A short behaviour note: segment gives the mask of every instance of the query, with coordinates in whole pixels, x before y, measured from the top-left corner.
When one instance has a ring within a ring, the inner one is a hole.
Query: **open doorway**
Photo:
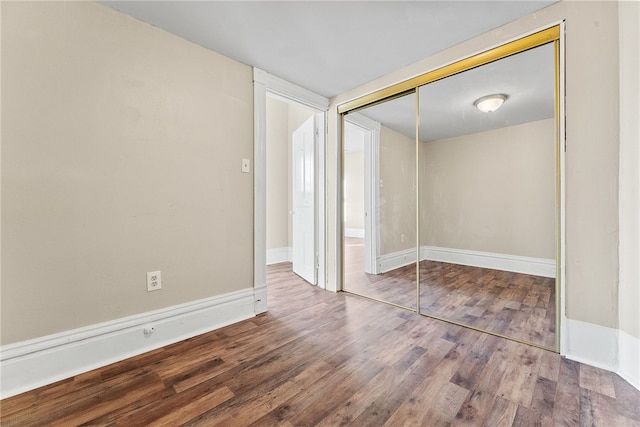
[[[278,96],[267,93],[266,107],[266,265],[278,268],[267,268],[267,275],[272,271],[292,271],[314,286],[318,283],[317,204],[317,184],[316,155],[322,115],[315,110]]]
[[[325,290],[327,265],[326,256],[326,202],[325,198],[326,138],[326,116],[329,104],[328,99],[254,67],[254,236],[254,301],[256,314],[267,311],[268,302],[267,287],[267,266],[273,273],[268,283],[278,281],[276,265],[283,266],[289,270],[289,277],[292,269],[289,259],[293,260],[293,244],[289,245],[289,204],[274,204],[284,215],[275,217],[285,222],[287,239],[269,243],[269,252],[267,245],[267,170],[274,170],[277,166],[267,166],[267,103],[268,97],[287,104],[306,108],[314,112],[317,122],[317,139],[314,149],[314,211],[315,265],[316,285]],[[288,195],[290,190],[287,171],[287,183],[281,183],[281,191]],[[287,158],[280,158],[284,163],[283,170],[289,171],[290,160],[287,148]],[[287,106],[287,133],[289,128],[289,106]],[[279,260],[275,256],[284,261],[278,264],[273,262]],[[292,248],[290,257],[288,247]],[[266,260],[268,252],[270,259]]]

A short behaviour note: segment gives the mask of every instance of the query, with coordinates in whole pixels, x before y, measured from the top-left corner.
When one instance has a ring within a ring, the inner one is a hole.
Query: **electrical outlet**
[[[401,234],[400,241],[404,243],[405,241],[405,234]]]
[[[159,290],[162,288],[161,277],[161,271],[156,271],[152,272],[147,272],[147,291],[149,292]]]

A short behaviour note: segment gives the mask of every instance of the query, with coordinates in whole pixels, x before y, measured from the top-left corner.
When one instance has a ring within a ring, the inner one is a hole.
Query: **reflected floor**
[[[556,335],[555,326],[555,279],[510,272],[431,261],[421,261],[420,266],[421,288],[421,313],[427,314],[550,348],[555,348]],[[378,275],[364,274],[364,239],[347,238],[345,254],[345,289],[351,292],[413,308],[416,304],[415,265],[411,265]]]
[[[350,292],[395,304],[415,310],[416,306],[416,294],[417,290],[416,283],[415,264],[408,265],[388,272],[376,275],[364,273],[364,239],[356,238],[345,238],[345,259],[344,263],[345,275],[345,290]]]

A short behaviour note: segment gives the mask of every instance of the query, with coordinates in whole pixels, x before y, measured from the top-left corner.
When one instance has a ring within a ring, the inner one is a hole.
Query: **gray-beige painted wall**
[[[628,323],[625,315],[619,320],[618,299],[619,281],[618,260],[619,226],[618,190],[620,118],[619,113],[619,47],[618,2],[560,2],[526,17],[450,48],[410,66],[405,67],[332,99],[329,118],[328,160],[337,159],[338,133],[336,106],[346,101],[409,78],[563,20],[566,22],[566,131],[567,143],[566,166],[566,312],[568,318],[612,328]],[[335,239],[339,217],[334,214],[328,218],[328,264],[329,289],[337,286],[336,248],[338,243]],[[338,180],[329,178],[327,184],[327,209],[329,213],[336,212],[336,196],[338,192]],[[331,161],[327,166],[327,177],[339,177],[337,163]],[[637,334],[637,327],[633,326],[628,333]],[[637,290],[637,283],[629,286]]]
[[[2,345],[230,292],[253,287],[253,175],[241,173],[241,158],[253,159],[253,103],[251,68],[93,2],[2,2]],[[162,270],[163,290],[147,293],[146,271]]]
[[[266,114],[266,218],[267,225],[266,230],[266,249],[287,247],[291,245],[290,235],[291,183],[291,152],[288,120],[289,114],[288,104],[271,97],[267,97]]]

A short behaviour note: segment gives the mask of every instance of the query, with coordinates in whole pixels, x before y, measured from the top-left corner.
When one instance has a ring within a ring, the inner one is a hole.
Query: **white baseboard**
[[[254,288],[255,310],[255,315],[267,312],[267,285],[262,286]]]
[[[364,238],[365,238],[365,231],[366,230],[362,229],[345,228],[344,232],[345,236],[345,237]]]
[[[446,248],[429,246],[421,246],[421,259],[486,268],[528,274],[545,277],[556,277],[556,260],[511,255],[467,250]]]
[[[0,395],[2,399],[64,379],[204,333],[253,317],[255,313],[266,310],[266,287],[262,289],[247,288],[243,290],[141,314],[0,347],[0,364],[1,376]],[[144,335],[143,329],[154,327],[153,334]]]
[[[278,248],[267,249],[266,258],[266,264],[269,265],[284,262],[292,262],[293,258],[293,247],[282,247]]]
[[[406,250],[400,251],[388,254],[382,255],[377,258],[378,274],[384,273],[416,262],[416,249],[408,249]]]
[[[618,330],[572,319],[565,319],[565,356],[570,359],[583,363],[610,371],[617,372],[618,348]]]
[[[620,330],[571,319],[564,319],[564,328],[565,356],[569,359],[614,372],[618,374],[636,389],[640,390],[640,339]]]
[[[640,390],[640,339],[629,334],[624,331],[620,331],[619,340],[619,359],[618,374],[637,389]]]

